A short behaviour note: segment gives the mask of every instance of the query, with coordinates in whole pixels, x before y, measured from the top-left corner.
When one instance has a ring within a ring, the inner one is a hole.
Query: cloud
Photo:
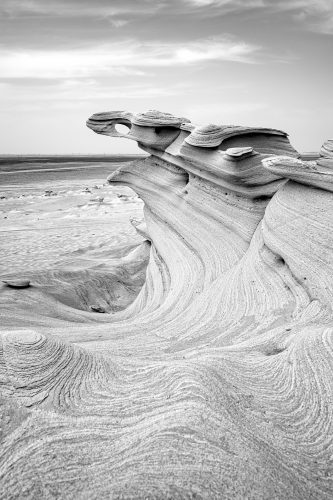
[[[171,86],[148,84],[127,83],[117,84],[109,81],[103,82],[92,80],[71,80],[61,81],[49,81],[45,86],[43,81],[30,86],[23,81],[15,85],[8,82],[0,82],[0,98],[2,113],[15,113],[36,111],[40,110],[49,112],[56,110],[84,109],[88,108],[95,109],[107,107],[111,102],[140,100],[144,102],[179,95],[188,94],[191,89],[182,84]]]
[[[221,61],[254,62],[253,56],[259,49],[259,47],[239,41],[234,41],[224,37],[218,36],[216,37],[211,37],[205,40],[200,40],[188,43],[183,47],[178,45],[166,44],[161,46],[159,50],[160,54],[156,54],[159,61],[161,55],[164,59],[166,65],[171,65],[199,63],[207,61]]]
[[[92,50],[37,50],[0,52],[1,78],[63,79],[76,78],[85,78],[93,76],[128,75],[140,76],[144,74],[141,70],[136,67],[130,69],[128,64],[122,64],[121,56],[125,51],[121,48],[117,54],[111,52],[109,54],[104,48]]]
[[[135,0],[12,0],[1,0],[0,9],[0,17],[18,18],[23,17],[78,18],[96,19],[107,18],[113,19],[112,25],[116,28],[120,28],[126,24],[129,19],[143,19],[149,16],[157,16],[161,22],[166,17],[181,17],[189,19],[193,16],[207,17],[227,15],[231,13],[243,13],[260,12],[264,15],[281,12],[290,13],[293,19],[309,29],[329,34],[333,33],[333,0],[327,0],[143,0],[139,2]]]
[[[190,7],[201,9],[220,9],[224,14],[230,12],[239,11],[250,10],[254,8],[260,8],[265,6],[265,0],[182,0],[184,4]]]
[[[262,11],[262,14],[286,13],[290,14],[295,21],[300,23],[308,29],[326,34],[333,34],[333,0],[182,0],[183,5],[189,8],[192,14],[196,13],[205,16],[227,15],[234,12],[242,13],[252,11],[250,10]]]
[[[124,26],[129,23],[129,20],[121,19],[111,19],[110,21],[113,27],[114,26],[116,28],[120,28]]]
[[[184,46],[176,43],[140,42],[136,40],[128,40],[86,49],[58,50],[0,51],[1,78],[56,78],[63,79],[118,75],[131,75],[140,76],[144,75],[147,68],[170,67],[192,65],[215,61],[232,61],[245,63],[254,62],[253,56],[258,52],[258,47],[243,42],[222,37],[211,37],[206,39],[189,42]]]
[[[68,17],[83,18],[81,17],[96,18],[122,15],[125,14],[145,15],[158,11],[162,4],[151,0],[142,0],[140,3],[132,0],[68,0],[1,0],[0,11],[0,16],[15,17],[37,16],[52,17]]]
[[[199,123],[203,123],[209,120],[218,123],[225,123],[232,119],[236,116],[253,113],[260,111],[269,107],[267,103],[263,101],[248,101],[243,99],[236,102],[235,100],[229,101],[220,101],[217,103],[192,104],[185,109],[184,114],[191,117],[192,121]]]
[[[309,29],[316,32],[324,34],[333,34],[333,4],[332,0],[290,0],[290,8],[294,13],[294,19],[300,23],[304,24]]]

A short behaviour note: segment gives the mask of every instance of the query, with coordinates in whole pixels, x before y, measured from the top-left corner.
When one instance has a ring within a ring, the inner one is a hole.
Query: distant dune
[[[333,495],[333,244],[333,140],[325,141],[320,152],[300,155],[290,143],[286,133],[276,129],[218,125],[196,126],[185,118],[155,111],[135,115],[118,111],[94,114],[86,123],[95,133],[134,140],[150,156],[120,163],[108,176],[109,187],[98,177],[109,167],[105,159],[99,168],[83,169],[56,177],[40,177],[36,172],[31,186],[7,183],[2,207],[2,257],[6,263],[0,295],[2,338],[0,377],[2,398],[2,450],[0,461],[1,498],[122,499],[331,499]],[[118,133],[116,124],[127,125],[129,134]],[[30,286],[16,288],[17,280]]]

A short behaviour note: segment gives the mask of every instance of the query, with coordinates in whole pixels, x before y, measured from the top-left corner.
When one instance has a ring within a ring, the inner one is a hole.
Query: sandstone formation
[[[307,499],[331,499],[333,494],[333,319],[333,255],[332,140],[324,143],[318,159],[307,162],[291,146],[286,133],[274,129],[233,126],[194,126],[186,119],[155,111],[136,115],[122,111],[93,114],[86,125],[99,134],[135,140],[150,157],[125,164],[109,177],[109,182],[130,186],[144,201],[145,222],[132,220],[138,232],[146,239],[145,248],[150,253],[145,282],[137,298],[126,308],[112,315],[83,312],[71,318],[59,303],[56,312],[45,325],[30,318],[29,329],[8,327],[3,331],[0,365],[2,399],[2,449],[0,469],[1,498],[100,498]],[[37,308],[34,295],[27,295],[27,305]],[[128,126],[128,135],[116,131],[117,124]]]

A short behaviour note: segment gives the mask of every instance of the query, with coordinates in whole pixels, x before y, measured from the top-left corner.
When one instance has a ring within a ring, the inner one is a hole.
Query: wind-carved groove
[[[144,201],[145,222],[132,221],[145,243],[121,262],[131,270],[150,253],[144,285],[134,301],[120,312],[98,315],[69,308],[35,286],[17,290],[4,285],[1,296],[4,303],[4,321],[8,318],[8,299],[15,303],[15,317],[24,317],[27,326],[13,331],[14,318],[3,335],[3,351],[0,357],[0,385],[5,403],[5,420],[0,461],[0,484],[5,484],[8,498],[153,498],[256,498],[331,499],[333,490],[333,384],[333,266],[332,139],[325,142],[319,153],[306,162],[292,146],[285,132],[274,129],[224,125],[194,126],[188,119],[156,111],[134,114],[122,110],[95,114],[86,123],[95,133],[134,140],[150,157],[124,165],[107,180],[131,187]],[[126,135],[116,131],[117,123],[130,128]],[[47,319],[42,313],[48,307]]]

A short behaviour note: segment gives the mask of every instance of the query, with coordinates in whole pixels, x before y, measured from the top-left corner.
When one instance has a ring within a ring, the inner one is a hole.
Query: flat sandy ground
[[[124,163],[117,158],[113,161],[82,161],[78,159],[71,161],[56,161],[34,162],[32,158],[16,163],[3,161],[0,167],[0,276],[4,276],[49,268],[55,269],[67,267],[86,268],[88,261],[92,264],[106,259],[111,249],[137,243],[141,241],[130,221],[130,217],[142,219],[142,202],[131,189],[120,186],[111,186],[106,183],[106,177]]]

